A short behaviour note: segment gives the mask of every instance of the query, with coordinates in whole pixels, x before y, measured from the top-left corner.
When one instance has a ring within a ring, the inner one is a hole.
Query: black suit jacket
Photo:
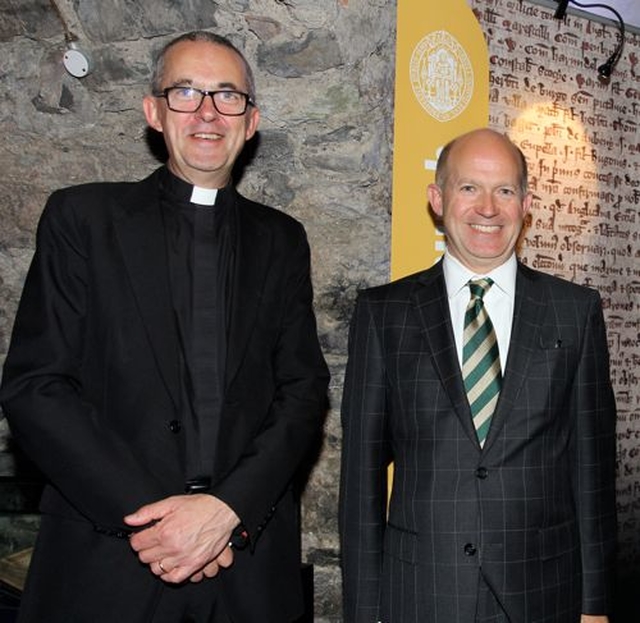
[[[601,614],[609,612],[612,600],[610,583],[615,543],[615,407],[609,377],[607,345],[599,296],[596,292],[518,265],[513,327],[500,398],[483,449],[478,444],[457,358],[441,262],[429,270],[360,294],[354,315],[343,402],[343,453],[340,521],[346,623],[468,623],[475,620],[480,572],[514,623],[578,623],[581,612]],[[387,465],[394,461],[392,492],[387,514]]]
[[[23,602],[21,621],[104,623],[148,621],[162,583],[138,562],[124,535],[122,518],[142,505],[185,491],[184,446],[181,436],[179,342],[173,312],[156,173],[138,183],[90,184],[53,193],[39,223],[35,256],[27,278],[4,371],[2,403],[16,439],[49,480],[42,499],[42,525]],[[309,270],[309,251],[303,228],[295,219],[235,194],[237,245],[229,328],[224,403],[218,425],[211,493],[228,503],[241,518],[250,536],[251,547],[237,554],[234,566],[220,576],[224,598],[235,622],[286,621],[298,615],[302,608],[299,580],[299,542],[296,506],[290,483],[301,462],[321,433],[328,374],[317,340]]]

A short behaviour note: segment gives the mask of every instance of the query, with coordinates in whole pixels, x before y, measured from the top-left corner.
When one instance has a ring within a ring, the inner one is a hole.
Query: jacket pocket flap
[[[539,530],[540,548],[540,556],[542,560],[549,559],[556,557],[574,550],[577,546],[576,529],[576,522],[572,520],[560,524]]]
[[[416,533],[388,524],[385,529],[384,542],[383,548],[385,553],[404,561],[413,564],[417,564],[417,557],[418,537]]]

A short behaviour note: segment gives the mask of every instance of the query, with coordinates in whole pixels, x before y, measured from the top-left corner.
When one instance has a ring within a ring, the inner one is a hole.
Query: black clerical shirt
[[[160,197],[164,224],[168,266],[176,326],[181,345],[182,371],[182,426],[185,442],[186,480],[212,476],[217,433],[224,388],[224,368],[226,356],[227,309],[231,299],[231,278],[235,245],[234,208],[231,188],[219,189],[213,206],[191,203],[193,186],[173,175],[166,168],[161,175]]]

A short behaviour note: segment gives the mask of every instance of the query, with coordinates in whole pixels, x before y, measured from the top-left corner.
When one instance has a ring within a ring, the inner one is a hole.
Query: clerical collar
[[[211,189],[195,186],[178,177],[166,167],[162,170],[161,177],[161,185],[163,190],[167,195],[183,204],[190,203],[197,206],[214,206],[217,200],[218,204],[225,195],[225,191],[227,187],[219,189]]]
[[[195,204],[200,205],[207,206],[211,206],[215,205],[218,189],[212,189],[199,187],[194,185],[192,191],[190,201]]]

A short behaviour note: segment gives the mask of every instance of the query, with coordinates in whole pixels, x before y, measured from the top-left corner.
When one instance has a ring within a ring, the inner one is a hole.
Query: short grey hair
[[[206,42],[226,47],[238,55],[244,67],[246,83],[246,87],[251,101],[255,103],[256,97],[255,81],[252,69],[249,63],[241,51],[227,38],[217,34],[207,31],[200,30],[186,33],[175,38],[161,48],[154,58],[151,79],[151,89],[152,93],[159,93],[162,89],[162,82],[165,64],[166,54],[172,47],[182,42],[188,41],[193,42]]]

